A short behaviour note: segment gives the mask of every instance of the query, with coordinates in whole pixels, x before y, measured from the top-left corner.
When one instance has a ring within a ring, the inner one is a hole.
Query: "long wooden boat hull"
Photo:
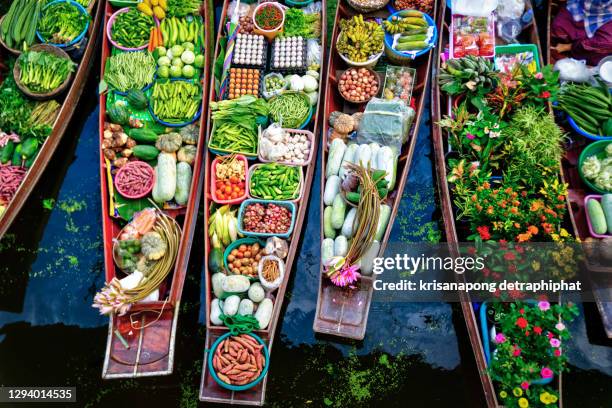
[[[210,321],[211,299],[211,274],[208,269],[209,254],[211,246],[208,233],[208,213],[210,206],[213,202],[210,190],[211,177],[210,166],[215,156],[208,150],[205,154],[204,203],[204,209],[207,219],[205,223],[205,261],[206,301],[205,305],[206,321],[206,336],[199,396],[200,401],[241,405],[249,405],[260,406],[264,405],[268,375],[264,377],[261,383],[249,390],[238,392],[230,391],[218,385],[212,377],[207,364],[210,348],[217,338],[226,333],[228,329],[223,326],[216,326]],[[304,171],[304,187],[301,201],[297,206],[297,214],[293,233],[285,263],[285,275],[282,283],[274,295],[275,299],[270,323],[265,330],[254,331],[266,344],[271,355],[276,329],[280,315],[283,301],[295,261],[304,219],[306,215],[312,183],[315,174],[315,158],[312,162]],[[324,2],[321,12],[321,61],[319,90],[323,89],[326,78],[325,56],[327,52],[326,17],[326,8]],[[320,96],[313,117],[312,128],[306,128],[312,131],[315,136],[315,140],[312,146],[314,159],[317,155],[317,141],[321,126],[321,109],[323,105]],[[214,62],[221,51],[220,42],[224,35],[224,27],[220,26],[218,31]],[[225,0],[220,20],[222,26],[231,12],[227,9],[231,0]],[[211,75],[210,96],[209,101],[217,100],[214,83],[214,75]],[[212,129],[212,122],[209,117],[206,136],[210,136]]]
[[[7,231],[39,181],[66,131],[83,91],[95,59],[98,41],[101,34],[100,25],[103,18],[104,0],[98,0],[89,7],[92,15],[92,21],[87,34],[89,38],[88,43],[69,90],[62,104],[51,134],[45,141],[39,152],[37,157],[19,188],[0,219],[0,239]]]
[[[314,332],[352,339],[362,340],[365,336],[370,306],[373,294],[374,276],[361,276],[358,289],[345,289],[334,286],[321,270],[316,312],[313,327]],[[379,257],[384,253],[399,206],[403,191],[406,185],[422,116],[433,53],[433,49],[427,56],[418,57],[412,65],[417,71],[417,81],[411,96],[416,102],[416,114],[410,133],[408,142],[404,145],[398,161],[397,176],[398,184],[391,200],[391,216],[385,233],[380,243]],[[336,96],[337,76],[339,70],[346,66],[335,50],[335,43],[340,31],[339,20],[359,13],[352,9],[343,1],[338,1],[328,66],[328,79],[325,96],[323,136],[327,135],[329,126],[326,119],[332,111],[342,111],[345,106],[345,101]],[[324,136],[322,138],[322,175],[324,175],[327,161],[327,149]],[[388,16],[386,10],[363,15],[365,17]],[[321,177],[321,192],[325,186],[325,177]],[[324,211],[324,205],[321,199],[321,218]],[[436,0],[433,15],[436,16],[437,4]],[[321,238],[323,234],[323,220],[321,220]]]
[[[450,11],[446,6],[446,2],[441,3],[439,21],[439,32],[442,43],[438,49],[434,66],[434,72],[432,80],[432,132],[437,180],[437,184],[445,234],[449,249],[450,255],[455,257],[460,256],[459,249],[459,243],[450,189],[447,178],[446,155],[447,149],[446,136],[441,128],[437,123],[448,110],[449,99],[441,93],[438,81],[437,75],[440,70],[444,48],[448,45],[450,18]],[[461,300],[461,309],[463,313],[481,382],[487,406],[491,408],[503,406],[498,401],[493,382],[487,371],[487,365],[483,345],[479,322],[468,292],[461,291],[459,295]],[[537,45],[540,56],[542,55],[538,30],[534,19],[532,25],[526,28],[529,32],[521,34],[531,43]],[[560,397],[558,403],[562,408],[562,374],[556,378]],[[464,279],[464,275],[455,275],[460,279]],[[527,7],[531,7],[530,2],[526,2]]]
[[[106,379],[171,375],[174,364],[174,348],[180,303],[195,227],[204,177],[203,166],[203,151],[205,144],[204,130],[206,126],[206,116],[200,119],[200,136],[197,149],[197,158],[194,165],[192,183],[187,207],[179,212],[169,212],[170,216],[182,218],[182,235],[168,297],[165,301],[141,303],[135,304],[125,316],[112,316],[109,322],[108,335],[102,377]],[[120,228],[108,215],[109,197],[104,159],[100,150],[100,169],[103,227],[103,235],[105,244],[105,258],[106,278],[108,282],[116,275],[112,252],[112,239],[118,235]],[[205,0],[201,11],[204,21],[206,43],[205,52],[205,67],[202,80],[203,92],[202,109],[207,109],[210,66],[213,9],[211,0]],[[106,94],[101,94],[100,99],[100,131],[102,135],[106,112]],[[101,77],[103,76],[106,58],[110,55],[111,46],[106,36],[103,43]],[[111,5],[107,3],[105,11],[105,25],[112,13]],[[121,336],[127,343],[127,347],[116,334],[117,331],[128,335]]]

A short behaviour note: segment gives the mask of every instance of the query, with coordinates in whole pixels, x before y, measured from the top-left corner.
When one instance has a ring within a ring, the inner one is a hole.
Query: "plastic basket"
[[[283,164],[283,166],[292,167],[298,168],[299,174],[299,183],[297,189],[298,194],[295,198],[291,199],[283,200],[278,199],[277,201],[282,202],[292,202],[296,203],[300,201],[304,192],[304,185],[305,187],[303,171],[302,167],[298,166],[288,165]],[[249,189],[248,193],[250,198],[263,200],[264,198],[253,195],[250,184],[252,175],[257,169],[266,163],[260,163],[252,166],[249,170],[247,179],[249,183]]]
[[[115,12],[109,19],[106,28],[106,34],[109,41],[115,48],[125,51],[137,51],[146,49],[149,45],[148,41],[143,45],[139,47],[134,48],[130,48],[121,46],[115,42],[112,38],[112,27],[116,18],[120,14],[128,12],[130,9],[130,7],[125,7]],[[159,20],[153,16],[154,23],[159,29]]]
[[[536,66],[536,70],[540,71],[541,68],[538,47],[534,44],[510,44],[506,45],[499,45],[495,47],[495,62],[497,62],[498,57],[502,55],[515,54],[526,52],[532,52]]]
[[[238,229],[239,233],[246,236],[263,237],[269,237],[276,236],[280,238],[288,239],[291,235],[294,229],[296,213],[296,207],[294,203],[290,201],[262,200],[258,199],[247,199],[241,203],[238,215]],[[283,233],[261,233],[249,231],[243,229],[243,214],[247,206],[256,203],[260,203],[264,205],[271,204],[275,204],[289,209],[291,213],[291,223],[287,232]]]
[[[149,112],[152,118],[159,123],[167,127],[172,127],[174,128],[183,127],[193,123],[199,119],[202,113],[202,106],[201,95],[199,99],[200,100],[198,109],[193,118],[181,123],[173,123],[164,121],[156,116],[153,111],[153,104],[151,99],[149,105]],[[172,82],[179,81],[194,83],[191,79],[173,78],[169,80]],[[155,84],[155,81],[152,83]]]
[[[38,30],[36,30],[36,35],[40,42],[46,44],[55,46],[61,48],[67,48],[79,43],[83,39],[87,32],[90,25],[90,16],[87,10],[80,4],[72,0],[55,0],[45,5],[42,10],[44,10],[56,4],[61,3],[69,3],[73,6],[77,8],[80,12],[88,17],[87,22],[82,32],[74,39],[68,43],[64,44],[58,44],[46,42],[40,34]]]
[[[314,112],[314,106],[310,106],[309,111],[309,112],[303,123],[297,128],[300,129],[300,130],[306,128],[309,124],[313,116]],[[283,94],[292,93],[298,93],[303,95],[306,101],[310,104],[308,95],[307,94],[301,91],[300,92],[290,91],[285,91],[285,92],[279,95],[273,97],[269,100],[271,101],[283,95]],[[279,122],[282,126],[282,120],[278,121],[278,119],[277,122]]]
[[[247,158],[243,155],[236,155],[236,159],[243,161],[245,169],[245,192],[242,196],[235,199],[227,200],[222,200],[217,198],[216,191],[216,169],[217,165],[222,159],[218,157],[214,159],[211,165],[211,187],[210,185],[212,199],[216,203],[225,205],[226,203],[231,205],[240,203],[248,197],[249,178],[248,163]]]
[[[254,33],[264,35],[270,42],[278,35],[283,32],[285,20],[286,17],[284,8],[280,4],[276,3],[268,2],[263,2],[258,5],[253,12],[252,20],[254,27]],[[255,17],[260,9],[265,5],[271,5],[276,8],[280,11],[282,15],[282,19],[280,24],[277,28],[270,30],[264,29],[260,27],[257,23]]]
[[[428,44],[428,47],[422,49],[416,52],[401,52],[394,49],[392,47],[394,37],[395,36],[385,31],[384,43],[385,53],[388,59],[392,62],[398,64],[406,64],[418,57],[427,53],[436,45],[438,37],[438,31],[434,21],[430,16],[424,13],[421,13],[429,26],[433,28],[433,32]],[[406,10],[402,10],[395,13],[388,17],[388,21],[399,14]]]
[[[392,85],[388,82],[392,76],[397,76],[401,75],[405,73],[410,73],[412,76],[412,85],[409,90],[408,98],[405,99],[394,94],[394,97],[398,98],[402,100],[409,105],[412,98],[412,94],[417,77],[417,73],[416,69],[410,67],[402,66],[397,66],[389,65],[386,67],[384,84],[382,88],[382,95],[385,100],[385,91]]]
[[[595,135],[587,132],[578,126],[578,125],[571,116],[572,115],[567,115],[567,120],[570,125],[576,132],[585,137],[588,139],[596,141],[607,141],[605,140],[612,142],[612,135],[604,136],[606,135]]]
[[[592,156],[596,156],[600,159],[606,157],[605,149],[608,144],[612,143],[612,141],[600,140],[602,141],[597,141],[586,146],[582,152],[579,157],[578,166],[579,175],[584,183],[592,190],[598,193],[603,194],[612,193],[612,191],[603,190],[597,187],[589,180],[585,177],[582,171],[582,167],[584,162],[588,157]]]
[[[258,157],[261,162],[266,163],[275,162],[281,164],[289,165],[294,166],[308,166],[312,162],[314,154],[315,138],[313,133],[307,130],[289,129],[282,128],[284,131],[289,133],[293,135],[306,135],[311,144],[310,151],[308,157],[304,162],[300,164],[286,161],[277,161],[266,159],[262,156],[261,151],[258,152]],[[260,141],[263,133],[259,135]]]
[[[207,147],[208,147],[209,151],[219,156],[223,156],[231,154],[240,154],[244,156],[249,160],[253,160],[257,159],[259,149],[259,145],[255,153],[246,152],[234,151],[228,149],[224,149],[212,147],[210,144],[213,138],[211,137],[214,135],[216,128],[216,124],[213,119],[213,124]],[[259,135],[261,132],[261,128],[262,127],[258,126],[258,136],[257,141],[259,141]]]
[[[262,249],[264,248],[266,244],[264,241],[257,238],[249,237],[245,237],[247,238],[242,238],[237,240],[233,242],[226,248],[224,252],[223,257],[224,266],[230,274],[230,269],[227,262],[228,257],[232,251],[234,249],[238,247],[243,244],[247,245],[251,245],[255,243],[259,243]]]
[[[599,238],[608,238],[612,237],[612,235],[610,234],[599,234],[594,232],[590,218],[587,212],[586,216],[589,232],[592,237]],[[601,204],[602,196],[600,195],[588,195],[584,197],[584,206],[585,210],[587,208],[587,204],[589,199],[593,199],[599,201]]]
[[[141,1],[137,0],[109,0],[110,4],[115,8],[134,7],[138,6],[136,5]]]
[[[115,188],[119,194],[129,199],[137,199],[142,198],[148,195],[152,190],[154,186],[156,179],[155,172],[153,168],[147,162],[138,160],[136,161],[130,161],[120,168],[115,176],[114,181],[116,182],[117,177],[121,174],[126,171],[131,167],[136,166],[136,162],[140,165],[144,165],[147,171],[152,174],[151,182],[147,185],[146,189],[139,193],[138,194],[130,195],[123,191],[115,183]]]
[[[269,352],[267,346],[261,338],[254,333],[250,333],[249,336],[253,337],[256,341],[262,345],[262,349],[265,361],[265,363],[259,376],[255,380],[250,383],[240,386],[228,384],[220,380],[216,373],[213,364],[213,360],[216,350],[222,341],[233,335],[229,332],[216,339],[208,353],[208,369],[212,377],[217,384],[222,387],[232,391],[243,391],[252,388],[261,382],[268,372],[270,362],[269,361]]]

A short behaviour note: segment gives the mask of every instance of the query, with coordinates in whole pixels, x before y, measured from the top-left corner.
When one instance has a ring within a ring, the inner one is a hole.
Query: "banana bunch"
[[[492,62],[484,58],[470,55],[463,58],[448,60],[442,67],[438,78],[442,90],[451,95],[455,95],[469,91],[473,91],[480,86],[487,88],[493,88],[496,84],[496,73],[494,70]]]
[[[352,19],[344,19],[340,21],[341,32],[338,38],[337,47],[338,51],[349,59],[354,62],[364,62],[368,60],[370,56],[380,53],[383,47],[384,31],[381,26],[374,21],[365,21],[362,14],[354,16]]]
[[[212,247],[220,249],[227,246],[240,237],[242,237],[238,232],[238,220],[236,216],[237,209],[232,211],[230,205],[224,205],[213,212],[209,218],[208,225],[208,232]]]
[[[408,33],[415,34],[419,33],[420,34],[426,32],[428,27],[428,23],[422,16],[418,17],[403,17],[393,16],[391,20],[385,20],[383,24],[385,30],[391,34]]]
[[[149,16],[155,15],[159,20],[163,20],[166,16],[167,8],[168,8],[167,4],[167,0],[143,0],[137,5],[137,9],[143,13]]]

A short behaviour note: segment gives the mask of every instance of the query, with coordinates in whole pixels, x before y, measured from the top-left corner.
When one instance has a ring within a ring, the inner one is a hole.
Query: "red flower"
[[[553,352],[556,357],[560,357],[561,355],[561,350],[558,348],[556,348]]]
[[[484,267],[482,271],[483,273],[484,277],[488,277],[490,274],[490,269],[485,267],[485,269]]]
[[[525,335],[527,338],[530,334],[530,332],[528,329],[525,333]]]
[[[521,388],[525,390],[527,390],[528,389],[530,384],[528,383],[530,382],[524,381],[521,384]]]
[[[539,336],[542,332],[542,328],[538,326],[535,326],[533,329],[534,333],[538,334]]]
[[[521,308],[519,311],[519,312],[522,316],[525,312],[524,308]]]
[[[553,333],[549,332],[548,331],[547,336],[549,339],[550,339],[554,337]]]
[[[479,234],[482,240],[486,240],[484,241],[491,239],[491,235],[488,226],[479,226],[478,228],[477,226],[477,231]]]
[[[504,254],[504,259],[508,261],[514,260],[516,259],[516,255],[513,252],[509,251]]]
[[[507,247],[507,240],[503,239],[501,239],[500,238],[499,243],[501,249],[506,249]]]
[[[509,273],[516,273],[517,271],[517,266],[514,264],[510,264],[509,266],[508,264],[508,269]]]
[[[528,326],[528,322],[524,317],[520,317],[516,320],[516,324],[519,328],[524,329]]]
[[[521,349],[516,345],[514,345],[513,354],[514,357],[516,357],[520,356],[521,352]]]
[[[540,97],[545,99],[550,97],[551,95],[549,91],[543,91],[540,96]]]

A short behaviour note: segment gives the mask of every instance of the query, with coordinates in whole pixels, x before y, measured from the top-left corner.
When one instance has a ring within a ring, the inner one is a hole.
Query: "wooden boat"
[[[578,160],[581,152],[589,142],[589,140],[573,132],[570,126],[565,126],[565,130],[570,133],[571,141],[566,148],[566,153],[562,163],[563,169],[568,185],[568,197],[570,201],[570,216],[577,237],[583,242],[587,242],[593,239],[590,234],[587,222],[584,201],[585,196],[592,193],[582,180],[578,170]],[[589,258],[586,265],[590,272],[589,276],[595,302],[600,313],[605,333],[608,338],[612,338],[612,302],[602,300],[611,298],[612,290],[612,267],[597,259]],[[548,5],[547,23],[548,25],[546,42],[548,51],[547,58],[549,64],[554,64],[562,55],[551,48],[556,44],[551,35],[551,26],[560,6],[557,1],[549,0]]]
[[[213,202],[210,188],[211,184],[211,164],[215,156],[211,151],[207,149],[206,156],[204,190],[204,206],[206,214],[205,231],[205,240],[206,318],[206,336],[199,397],[200,401],[238,405],[249,405],[262,406],[265,401],[268,374],[253,388],[243,391],[231,391],[218,385],[212,377],[207,363],[210,349],[217,339],[228,332],[228,327],[214,325],[210,318],[212,295],[211,273],[208,267],[211,247],[208,224],[209,209]],[[313,150],[313,159],[304,171],[304,186],[302,198],[297,207],[294,229],[290,239],[287,257],[284,259],[286,272],[281,284],[274,294],[275,301],[270,322],[266,329],[253,332],[265,342],[271,354],[276,328],[279,320],[284,298],[296,257],[301,235],[304,219],[306,215],[312,182],[315,172],[316,159],[317,155],[318,137],[321,128],[320,111],[322,105],[320,96],[313,114],[313,118],[305,129],[313,132],[315,138],[312,146]],[[321,58],[319,94],[323,88],[323,82],[326,72],[325,61],[325,55],[327,51],[326,18],[326,10],[324,3],[321,12]],[[218,34],[215,55],[215,62],[221,51],[221,39],[228,34],[224,30],[225,22],[231,17],[233,10],[229,10],[230,0],[225,0],[220,19],[221,23]],[[211,75],[210,102],[220,100],[215,90],[214,81],[214,75]],[[208,111],[209,118],[206,133],[210,138],[213,124]]]
[[[104,0],[93,0],[88,9],[92,18],[87,35],[89,39],[84,53],[80,61],[69,89],[65,95],[51,134],[45,141],[38,153],[37,157],[13,198],[0,218],[0,239],[7,231],[32,192],[58,146],[64,134],[73,115],[86,83],[95,58],[98,41],[101,32],[99,27],[103,17]]]
[[[322,265],[315,318],[313,328],[315,332],[353,339],[362,340],[365,335],[369,311],[373,293],[374,276],[361,276],[358,289],[346,289],[335,286],[323,273]],[[397,166],[397,183],[394,191],[388,195],[387,204],[392,208],[390,219],[380,244],[379,257],[384,253],[399,206],[403,191],[406,185],[425,103],[426,89],[430,74],[430,66],[435,52],[431,51],[426,55],[418,57],[409,65],[416,70],[417,81],[412,92],[412,99],[415,103],[416,115],[409,133],[408,140],[402,147]],[[360,14],[345,1],[338,1],[328,66],[328,79],[325,96],[323,135],[327,135],[330,127],[327,119],[333,111],[355,112],[355,105],[347,103],[341,96],[337,88],[339,73],[347,67],[336,50],[335,44],[340,32],[339,21]],[[325,186],[325,172],[328,150],[324,139],[323,148],[321,189],[322,193]],[[375,17],[387,18],[389,14],[386,8],[373,13],[364,14],[364,18]],[[321,199],[321,239],[323,239],[323,215],[325,205]],[[435,1],[433,16],[436,16],[437,5],[441,1]]]
[[[450,188],[447,178],[446,153],[448,152],[448,135],[437,123],[449,110],[450,99],[441,93],[437,75],[432,76],[432,134],[434,149],[438,191],[446,239],[452,256],[459,256],[459,245],[461,241],[456,223]],[[480,328],[480,324],[468,292],[463,291],[459,293],[462,312],[465,319],[470,341],[474,354],[486,401],[488,407],[502,407],[495,391],[493,381],[487,371],[487,366]],[[443,1],[440,9],[439,28],[441,44],[437,51],[434,68],[435,73],[440,72],[444,50],[448,46],[451,11]],[[542,52],[540,45],[540,40],[535,20],[523,30],[518,39],[520,43],[531,43],[537,46],[541,61]],[[557,375],[556,381],[559,392],[559,407],[562,407],[562,375]],[[456,274],[457,279],[466,279],[463,275]],[[531,7],[531,3],[526,1],[526,7]],[[501,39],[496,39],[498,46]]]
[[[106,379],[169,375],[173,372],[176,333],[181,297],[186,274],[199,205],[203,178],[203,151],[205,144],[204,133],[206,117],[202,116],[199,121],[200,135],[197,147],[197,155],[193,167],[193,175],[187,205],[177,210],[170,210],[165,213],[175,219],[181,227],[182,231],[178,253],[173,270],[161,287],[159,301],[134,304],[128,313],[123,316],[111,315],[109,325],[102,377]],[[105,269],[107,282],[115,277],[119,278],[125,276],[113,261],[113,239],[118,236],[122,221],[109,215],[109,189],[107,179],[107,168],[100,148],[100,171]],[[204,52],[205,60],[202,82],[202,109],[206,109],[210,67],[213,12],[212,1],[203,1],[200,11],[203,20],[206,43]],[[107,94],[103,93],[100,97],[100,114],[99,121],[101,142],[105,122]],[[111,44],[104,35],[102,53],[101,78],[104,74],[105,63],[111,52]],[[105,27],[114,10],[108,2],[105,8]]]

